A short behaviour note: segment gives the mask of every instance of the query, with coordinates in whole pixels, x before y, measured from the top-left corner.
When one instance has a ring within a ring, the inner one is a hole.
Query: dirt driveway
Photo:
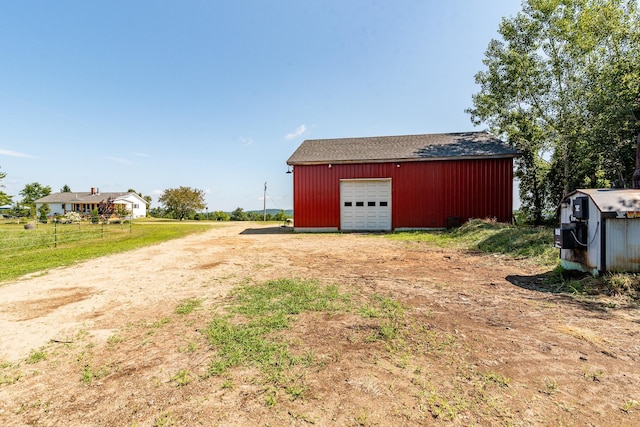
[[[294,234],[281,227],[268,227],[250,223],[229,223],[198,235],[39,274],[0,286],[0,425],[139,425],[469,425],[640,425],[640,309],[621,300],[601,297],[585,299],[537,290],[546,271],[523,260],[431,248],[425,244],[394,241],[381,235],[337,234]],[[369,322],[352,313],[302,315],[284,337],[292,344],[315,356],[313,367],[301,374],[305,394],[296,400],[268,387],[251,367],[238,368],[228,377],[196,377],[205,369],[213,351],[201,332],[213,314],[227,305],[229,292],[240,285],[282,278],[314,279],[363,296],[382,295],[402,304],[407,309],[407,338],[403,346],[369,342],[365,337]],[[202,306],[189,316],[177,316],[175,308],[189,297],[202,301]],[[191,372],[196,380],[176,384],[177,372]],[[277,395],[277,404],[265,404],[265,394]]]

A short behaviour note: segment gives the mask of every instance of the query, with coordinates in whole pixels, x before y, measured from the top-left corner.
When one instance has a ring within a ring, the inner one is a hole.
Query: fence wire
[[[111,237],[120,236],[124,233],[131,233],[131,224],[125,224],[103,223],[95,224],[88,222],[65,224],[58,223],[50,224],[32,224],[34,228],[27,229],[22,225],[0,224],[0,253],[11,251],[21,251],[31,249],[56,247],[81,241],[87,241],[101,239],[107,239]]]

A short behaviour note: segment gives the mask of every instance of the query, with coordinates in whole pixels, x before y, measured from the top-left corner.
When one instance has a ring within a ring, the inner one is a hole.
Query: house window
[[[139,207],[139,204],[133,204],[133,208],[136,209],[140,208]]]

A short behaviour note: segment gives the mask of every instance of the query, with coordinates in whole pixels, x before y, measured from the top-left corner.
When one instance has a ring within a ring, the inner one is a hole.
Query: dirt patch
[[[640,314],[637,307],[623,300],[595,297],[587,299],[544,291],[545,270],[523,260],[431,248],[424,244],[393,241],[380,235],[294,234],[282,227],[264,227],[254,224],[229,224],[206,233],[49,272],[0,286],[0,362],[0,425],[374,425],[640,425]],[[309,357],[309,366],[288,368],[285,382],[271,382],[253,366],[241,366],[222,376],[206,376],[214,351],[203,333],[215,312],[220,314],[229,303],[229,292],[240,285],[284,278],[314,279],[323,284],[333,284],[363,302],[377,295],[399,303],[407,310],[402,322],[393,325],[400,339],[378,340],[381,322],[354,312],[299,314],[289,329],[278,334],[294,354]],[[179,315],[175,310],[181,301],[197,297],[203,304],[191,314]],[[35,359],[36,349],[44,355]]]

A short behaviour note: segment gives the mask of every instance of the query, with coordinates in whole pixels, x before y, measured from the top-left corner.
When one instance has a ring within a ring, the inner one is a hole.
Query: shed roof
[[[463,133],[451,133],[351,138],[305,140],[289,158],[287,164],[359,163],[399,161],[422,161],[458,158],[514,157],[520,155],[518,151],[501,140],[486,132],[465,132]]]
[[[59,193],[54,193],[39,199],[34,202],[37,203],[99,203],[103,201],[106,201],[111,198],[115,200],[116,199],[132,195],[144,201],[144,200],[134,193],[120,192],[63,192]]]
[[[640,189],[580,189],[573,193],[582,193],[588,195],[602,213],[629,212],[635,212],[640,211]]]

